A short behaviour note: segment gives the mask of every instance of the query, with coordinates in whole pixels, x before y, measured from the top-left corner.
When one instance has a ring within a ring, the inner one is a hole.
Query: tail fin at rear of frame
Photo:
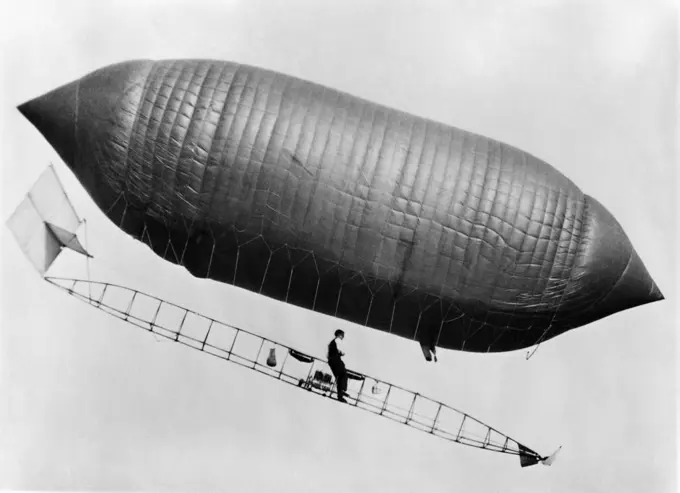
[[[64,248],[72,250],[88,257],[92,257],[83,246],[76,235],[76,231],[82,222],[79,218],[60,181],[53,166],[44,171],[7,221],[7,226],[13,234],[23,253],[39,273],[44,276]]]

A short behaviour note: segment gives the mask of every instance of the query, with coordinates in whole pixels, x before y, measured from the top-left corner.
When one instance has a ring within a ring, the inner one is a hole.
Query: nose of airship
[[[77,120],[76,115],[76,103],[78,82],[72,82],[22,104],[17,108],[22,114],[47,140],[70,167],[75,160],[75,145],[76,141],[75,126]]]
[[[115,159],[125,153],[136,109],[142,97],[146,79],[153,63],[144,59],[107,66],[20,105],[18,109],[37,129],[84,184],[91,180],[96,161],[104,157]]]
[[[608,210],[592,197],[587,197],[588,210],[584,226],[580,258],[575,269],[575,276],[583,288],[581,292],[585,297],[582,306],[588,307],[579,315],[585,318],[582,322],[587,323],[626,309],[665,299],[620,224]]]

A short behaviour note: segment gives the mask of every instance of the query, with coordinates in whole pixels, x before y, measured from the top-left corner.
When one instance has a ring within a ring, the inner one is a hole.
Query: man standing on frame
[[[339,329],[335,331],[335,338],[329,343],[327,359],[332,372],[336,380],[337,399],[341,402],[348,402],[343,398],[349,394],[347,394],[347,371],[342,358],[345,354],[343,343],[344,335],[344,331]]]

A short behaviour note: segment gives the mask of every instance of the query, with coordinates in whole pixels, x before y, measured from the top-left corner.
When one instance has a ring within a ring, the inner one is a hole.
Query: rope
[[[92,287],[90,265],[90,257],[88,254],[86,257],[86,270],[88,283],[89,295],[90,299],[92,299]],[[87,227],[87,219],[83,219],[82,222],[84,227],[85,243],[85,247],[89,254],[88,228]]]

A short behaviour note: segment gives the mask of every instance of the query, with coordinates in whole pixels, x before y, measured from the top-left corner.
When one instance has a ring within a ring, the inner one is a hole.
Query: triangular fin
[[[13,234],[21,250],[40,274],[44,276],[64,247],[84,255],[91,257],[78,239],[75,232],[81,223],[53,167],[49,166],[41,175],[7,221],[7,226]]]

